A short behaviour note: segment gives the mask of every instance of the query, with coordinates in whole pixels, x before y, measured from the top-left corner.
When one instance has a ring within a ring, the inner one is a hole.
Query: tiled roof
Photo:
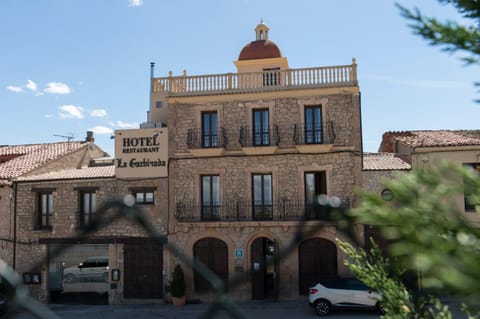
[[[363,169],[366,170],[411,170],[411,165],[393,153],[363,153]]]
[[[10,146],[0,146],[0,179],[8,179],[20,176],[49,162],[67,154],[75,151],[87,145],[85,142],[62,142],[58,143],[33,144]]]
[[[108,166],[84,167],[77,169],[71,169],[59,171],[54,171],[42,174],[23,177],[19,177],[17,181],[32,181],[55,180],[85,179],[100,178],[105,178],[114,177],[114,165],[110,165]]]
[[[480,135],[478,130],[432,130],[430,131],[426,130],[424,131],[389,132],[390,136],[396,140],[412,147],[434,147],[457,146],[469,146],[480,145]]]

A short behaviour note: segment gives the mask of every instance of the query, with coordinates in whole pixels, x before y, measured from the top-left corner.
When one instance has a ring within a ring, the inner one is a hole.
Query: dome
[[[269,58],[278,58],[282,56],[280,50],[274,42],[270,40],[257,40],[251,42],[245,46],[240,53],[238,60],[266,59]]]

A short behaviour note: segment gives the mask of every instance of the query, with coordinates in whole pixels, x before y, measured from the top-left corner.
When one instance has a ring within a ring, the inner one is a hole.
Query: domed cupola
[[[249,43],[250,44],[245,45],[241,52],[240,52],[238,60],[264,59],[269,58],[277,58],[281,57],[281,52],[277,45],[272,41],[268,39],[268,33],[269,29],[268,26],[261,21],[255,29],[256,35],[256,40]]]
[[[261,20],[255,29],[256,39],[244,46],[239,55],[238,60],[234,62],[239,73],[246,72],[252,72],[261,71],[267,68],[277,68],[283,70],[288,68],[288,63],[286,58],[282,56],[281,52],[277,45],[273,41],[269,40],[269,27]]]

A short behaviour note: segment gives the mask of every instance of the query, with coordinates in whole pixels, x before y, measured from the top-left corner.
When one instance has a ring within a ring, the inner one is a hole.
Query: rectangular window
[[[218,175],[206,175],[201,177],[201,220],[220,220],[220,178]]]
[[[276,86],[280,84],[280,68],[266,68],[268,69],[263,69],[263,86]]]
[[[305,138],[305,144],[319,144],[323,143],[322,124],[322,110],[321,106],[310,106],[305,108],[305,132],[304,130]]]
[[[136,205],[137,204],[149,204],[153,205],[154,203],[154,193],[155,189],[154,187],[150,188],[146,187],[148,188],[133,188],[129,189],[132,193],[132,194],[135,198]]]
[[[306,172],[304,177],[305,183],[305,219],[328,219],[328,207],[320,205],[319,200],[319,196],[327,193],[326,173],[323,171],[318,172]]]
[[[37,229],[51,229],[52,225],[53,201],[53,193],[49,191],[39,191],[37,197],[38,195],[38,203],[37,212],[38,216],[37,223]]]
[[[253,174],[252,178],[253,190],[253,220],[269,220],[273,219],[273,204],[272,181],[272,174]]]
[[[465,186],[464,195],[464,202],[465,212],[477,212],[478,209],[480,209],[480,205],[472,203],[469,197],[472,195],[472,190],[468,189],[466,184]],[[467,163],[469,164],[464,164],[465,167],[470,167],[480,175],[480,163]]]
[[[253,123],[252,127],[253,135],[253,142],[254,146],[266,146],[270,145],[270,141],[269,118],[269,109],[254,109],[253,112]]]
[[[79,192],[80,208],[79,206],[80,220],[80,226],[85,226],[94,221],[96,210],[96,194],[95,190],[85,190]]]
[[[217,147],[217,112],[202,112],[202,147],[204,148]]]

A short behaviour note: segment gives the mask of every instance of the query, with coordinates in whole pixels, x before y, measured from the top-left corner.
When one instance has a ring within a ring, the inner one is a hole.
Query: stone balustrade
[[[262,72],[234,73],[216,74],[193,76],[187,76],[186,70],[182,76],[173,76],[172,71],[168,77],[152,78],[151,83],[153,93],[165,92],[170,96],[189,96],[194,95],[217,94],[247,93],[252,92],[282,90],[290,88],[295,89],[324,87],[357,86],[357,76],[355,59],[351,59],[353,64],[349,65],[323,67],[305,68],[282,70],[270,70]]]

